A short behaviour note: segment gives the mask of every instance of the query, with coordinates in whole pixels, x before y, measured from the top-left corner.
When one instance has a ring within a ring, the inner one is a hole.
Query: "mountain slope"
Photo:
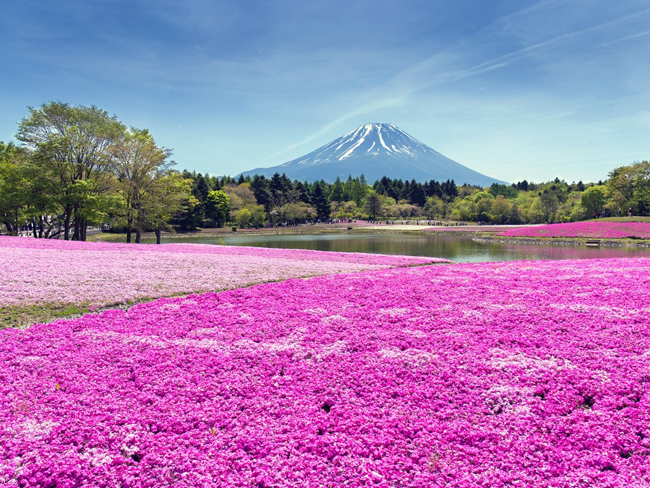
[[[370,123],[362,126],[304,156],[272,168],[259,168],[241,173],[245,176],[257,174],[269,177],[276,173],[285,173],[289,178],[304,181],[313,181],[321,179],[332,183],[338,177],[345,180],[349,175],[356,176],[364,174],[368,182],[372,183],[384,176],[406,180],[414,179],[421,182],[430,180],[445,181],[452,178],[457,184],[467,183],[475,185],[488,186],[495,182],[505,183],[499,180],[483,175],[452,160],[432,149],[392,124],[382,123]]]

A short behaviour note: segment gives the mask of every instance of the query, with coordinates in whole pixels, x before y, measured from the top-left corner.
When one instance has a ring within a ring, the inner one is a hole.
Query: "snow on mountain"
[[[338,176],[344,181],[350,174],[354,177],[363,174],[368,182],[372,183],[384,176],[406,180],[414,179],[421,182],[430,180],[445,181],[452,178],[457,184],[467,183],[475,185],[488,186],[495,182],[505,183],[499,180],[481,174],[450,159],[414,138],[391,123],[367,123],[304,156],[274,167],[256,169],[242,173],[244,176],[257,174],[270,177],[275,173],[285,173],[289,178],[304,181],[324,180],[333,183]]]

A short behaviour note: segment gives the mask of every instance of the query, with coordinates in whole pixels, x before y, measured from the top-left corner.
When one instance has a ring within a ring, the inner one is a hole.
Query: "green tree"
[[[266,219],[266,213],[263,205],[255,205],[247,207],[251,214],[251,224],[257,227],[265,225]]]
[[[587,188],[580,196],[580,203],[584,208],[588,216],[595,214],[600,215],[607,200],[607,196],[606,187],[598,185]]]
[[[321,185],[318,181],[314,186],[314,192],[312,198],[312,203],[316,210],[318,220],[319,219],[322,221],[328,220],[330,215],[331,209],[329,203]]]
[[[620,167],[615,169],[609,173],[609,178],[606,184],[609,198],[616,207],[623,209],[632,208],[634,215],[645,215],[650,213],[650,161],[640,161],[627,166]]]
[[[495,198],[499,195],[503,195],[507,199],[513,199],[517,197],[518,192],[516,188],[510,185],[501,184],[497,183],[493,183],[488,190]]]
[[[512,204],[507,200],[503,194],[498,194],[492,202],[491,207],[491,214],[492,220],[497,224],[501,224],[506,223],[509,219],[511,215],[512,209]]]
[[[80,194],[81,189],[95,194],[108,190],[105,178],[107,171],[107,150],[125,133],[125,127],[114,117],[109,116],[107,112],[94,106],[72,106],[58,102],[48,102],[37,109],[29,107],[30,114],[20,122],[17,138],[25,144],[28,150],[34,154],[34,159],[42,168],[42,173],[56,179],[61,196],[63,212],[64,239],[70,239],[70,230],[74,224],[73,240],[86,240],[87,212],[83,205],[93,201],[90,194]],[[93,180],[92,184],[86,185],[82,188],[75,182]]]
[[[330,196],[332,201],[340,202],[343,201],[343,185],[339,177],[338,176],[335,182],[332,186]]]
[[[172,222],[174,225],[184,230],[196,230],[200,223],[198,212],[195,210],[199,207],[200,203],[192,194],[181,200],[181,208],[174,216]]]
[[[136,235],[135,242],[140,242],[145,220],[145,214],[143,210],[146,204],[145,200],[152,194],[151,190],[159,178],[164,177],[174,163],[167,160],[171,155],[171,151],[157,145],[148,130],[141,130],[133,128],[124,134],[122,138],[108,148],[108,158],[110,165],[117,177],[117,187],[125,202],[125,214],[127,234],[126,241],[130,244],[134,230]]]
[[[425,216],[430,219],[445,219],[447,214],[447,210],[448,204],[441,199],[440,197],[436,196],[430,196],[427,200],[423,209]]]
[[[248,227],[252,217],[251,212],[246,208],[242,208],[236,213],[234,217],[235,221],[240,228],[244,228]]]
[[[381,214],[381,201],[379,196],[374,190],[370,190],[366,196],[363,206],[363,210],[367,213],[369,218],[372,220],[376,220]]]
[[[223,227],[228,215],[230,208],[230,199],[227,193],[222,190],[213,190],[208,193],[206,200],[206,217],[213,220],[216,227]]]
[[[29,203],[29,181],[25,169],[25,163],[27,155],[23,149],[16,146],[11,143],[7,144],[0,142],[0,218],[7,231],[10,235],[19,235],[21,224],[25,219],[25,212]]]
[[[168,171],[154,179],[141,203],[141,209],[144,219],[144,225],[148,228],[153,230],[156,236],[157,244],[161,244],[161,233],[163,230],[170,231],[174,229],[169,223],[172,219],[183,207],[185,201],[191,197],[191,187],[192,181],[184,178],[176,171]]]

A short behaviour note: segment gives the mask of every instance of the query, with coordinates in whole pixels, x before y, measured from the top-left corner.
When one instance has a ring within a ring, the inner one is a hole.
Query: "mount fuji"
[[[433,180],[442,181],[453,180],[459,185],[465,183],[485,187],[495,183],[506,183],[477,172],[452,160],[424,144],[390,123],[368,123],[301,157],[275,167],[255,169],[241,173],[245,176],[258,174],[270,177],[277,172],[286,174],[288,178],[303,181],[314,181],[322,179],[331,183],[339,177],[344,181],[350,174],[354,177],[363,175],[370,184],[384,176],[394,179],[423,181]]]

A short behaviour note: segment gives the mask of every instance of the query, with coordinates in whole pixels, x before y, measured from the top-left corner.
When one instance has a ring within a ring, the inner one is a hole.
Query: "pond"
[[[330,234],[308,235],[229,235],[222,237],[222,241],[217,237],[180,238],[163,239],[162,243],[196,243],[277,248],[290,248],[342,252],[356,252],[382,254],[426,256],[445,258],[457,262],[509,261],[514,260],[544,260],[601,258],[624,257],[650,257],[650,250],[633,248],[590,248],[578,246],[528,245],[488,243],[473,241],[471,236],[407,234],[384,234]],[[143,242],[151,243],[156,241],[144,239]]]

